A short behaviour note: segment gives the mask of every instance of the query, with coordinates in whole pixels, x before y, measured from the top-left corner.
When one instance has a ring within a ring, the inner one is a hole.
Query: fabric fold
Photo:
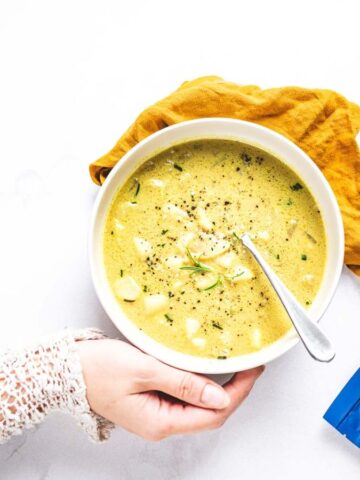
[[[360,107],[339,94],[330,90],[312,89],[293,87],[262,89],[254,85],[240,85],[226,81],[216,76],[208,76],[185,82],[171,94],[143,111],[109,152],[90,165],[90,176],[96,184],[101,185],[113,167],[127,151],[149,135],[170,125],[197,118],[214,117],[232,118],[250,121],[274,130],[288,138],[304,150],[323,172],[333,189],[341,209],[345,230],[345,263],[360,276],[360,154],[356,139],[360,129]]]

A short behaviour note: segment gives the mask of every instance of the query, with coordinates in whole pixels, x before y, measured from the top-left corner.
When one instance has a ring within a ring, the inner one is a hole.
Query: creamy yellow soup
[[[157,154],[145,162],[115,195],[105,223],[103,253],[108,280],[121,308],[138,327],[155,340],[173,349],[192,355],[222,359],[256,351],[276,341],[291,328],[290,320],[268,281],[250,254],[242,245],[238,238],[243,232],[248,232],[256,245],[279,276],[304,306],[311,305],[320,287],[326,259],[326,238],[320,211],[311,193],[299,176],[273,155],[256,147],[230,140],[203,139],[180,144]]]

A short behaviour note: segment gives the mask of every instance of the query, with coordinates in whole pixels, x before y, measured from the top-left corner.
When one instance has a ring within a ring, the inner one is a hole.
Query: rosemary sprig
[[[207,272],[212,270],[210,268],[205,266],[205,265],[198,266],[194,265],[195,266],[186,266],[180,267],[181,270],[185,270],[192,271],[192,273],[202,273]]]
[[[218,277],[216,281],[217,282],[215,282],[211,285],[201,290],[206,291],[207,291],[212,289],[218,286],[219,285],[223,284],[222,283],[221,275],[218,275]]]
[[[212,268],[204,264],[199,261],[193,256],[188,248],[186,248],[186,252],[188,257],[193,264],[194,265],[180,267],[181,270],[191,271],[191,276],[198,273],[215,272]],[[217,277],[216,281],[212,284],[205,288],[200,290],[205,291],[211,290],[218,286],[222,284],[223,280],[232,280],[239,277],[246,272],[242,271],[237,274],[232,276],[217,272]],[[233,235],[240,241],[239,237],[233,231]]]
[[[193,264],[193,266],[191,267],[181,267],[181,269],[188,270],[193,270],[195,266],[196,268],[201,270],[202,271],[211,271],[212,269],[206,265],[197,260],[191,253],[189,249],[190,248],[186,248],[186,253],[188,257]]]

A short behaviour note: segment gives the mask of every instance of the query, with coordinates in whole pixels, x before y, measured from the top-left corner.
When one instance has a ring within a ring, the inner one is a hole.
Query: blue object
[[[323,418],[342,434],[346,436],[350,441],[360,448],[360,370],[359,368],[344,387],[326,412]]]

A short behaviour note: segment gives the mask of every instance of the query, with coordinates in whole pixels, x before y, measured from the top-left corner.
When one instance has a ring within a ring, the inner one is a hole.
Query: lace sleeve
[[[24,429],[29,428],[43,421],[47,414],[53,411],[59,410],[67,412],[73,415],[81,426],[90,436],[93,440],[98,441],[107,439],[113,424],[92,412],[86,398],[86,388],[83,377],[79,358],[74,343],[79,340],[105,338],[99,330],[87,329],[76,332],[67,332],[30,347],[17,351],[8,351],[0,352],[0,444],[6,441],[13,435],[20,434]]]

